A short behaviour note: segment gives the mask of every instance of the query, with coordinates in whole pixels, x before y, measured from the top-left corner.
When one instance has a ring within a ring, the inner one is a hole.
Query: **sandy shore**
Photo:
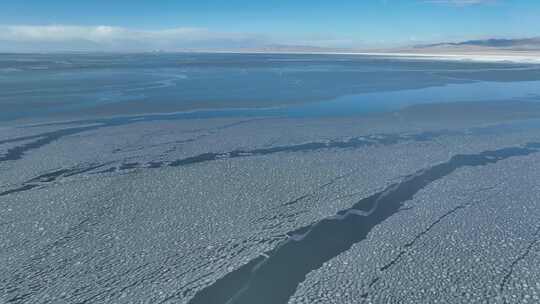
[[[489,62],[507,62],[530,63],[540,64],[540,52],[513,52],[509,51],[505,52],[503,51],[481,52],[458,52],[454,53],[446,52],[428,52],[400,51],[398,52],[370,52],[354,53],[359,55],[380,56],[398,57],[402,58],[413,59],[440,60],[453,60],[466,61]]]
[[[445,60],[460,61],[489,62],[503,62],[540,64],[540,50],[523,51],[513,50],[505,50],[489,49],[485,50],[439,49],[398,49],[396,50],[368,50],[332,51],[273,50],[258,50],[234,51],[219,51],[210,53],[233,53],[244,54],[248,53],[255,54],[305,54],[314,55],[318,54],[329,55],[355,55],[370,56],[393,57],[397,57],[405,59]]]

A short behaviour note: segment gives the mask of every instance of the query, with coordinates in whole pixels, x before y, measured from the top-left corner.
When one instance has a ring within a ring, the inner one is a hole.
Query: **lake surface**
[[[187,117],[254,116],[306,116],[351,115],[396,109],[408,105],[421,103],[465,101],[526,100],[540,96],[540,66],[531,64],[505,63],[481,63],[450,61],[434,61],[353,55],[230,54],[56,54],[40,55],[0,54],[0,121],[43,119],[74,119],[155,113],[186,112]]]
[[[540,204],[540,70],[537,64],[452,62],[341,55],[137,54],[0,55],[0,261],[0,303],[187,303],[191,304],[420,303],[524,303],[538,300],[540,293]]]

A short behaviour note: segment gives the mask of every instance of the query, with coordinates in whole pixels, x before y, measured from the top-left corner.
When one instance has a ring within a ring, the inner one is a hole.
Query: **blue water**
[[[0,121],[42,119],[73,119],[156,113],[185,112],[185,117],[254,116],[260,115],[299,116],[314,116],[353,115],[397,109],[408,105],[422,103],[466,101],[533,100],[540,96],[540,66],[527,64],[455,62],[434,61],[343,55],[207,54],[60,54],[40,55],[0,54]]]

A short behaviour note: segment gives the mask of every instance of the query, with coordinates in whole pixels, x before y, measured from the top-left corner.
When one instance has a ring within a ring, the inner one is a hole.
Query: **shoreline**
[[[154,52],[150,51],[132,52],[79,52],[75,51],[71,52],[52,52],[48,53],[36,52],[31,52],[9,53],[0,52],[0,56],[5,55],[28,55],[37,54],[41,55],[50,54],[56,55],[69,54],[99,54],[103,55],[140,54],[150,54],[154,55],[165,54],[240,54],[293,55],[351,55],[381,57],[393,57],[401,59],[426,60],[465,61],[479,62],[518,63],[540,64],[540,50],[499,50],[495,49],[489,50],[457,50],[453,51],[437,50],[420,52],[412,49],[394,50],[348,50],[334,51],[330,50],[326,51],[322,50],[318,51],[284,50],[251,50],[196,50]]]
[[[524,63],[540,64],[540,53],[536,54],[529,54],[503,53],[499,54],[493,53],[478,54],[474,53],[429,53],[399,52],[393,53],[361,53],[362,55],[371,56],[382,56],[397,57],[411,59],[436,60],[466,61],[483,62],[501,62]]]
[[[519,63],[540,64],[540,51],[536,52],[526,51],[520,52],[516,51],[504,52],[497,51],[489,52],[474,52],[438,53],[406,51],[383,51],[379,52],[375,51],[361,51],[357,52],[351,51],[329,51],[327,52],[321,51],[257,51],[207,51],[199,53],[233,54],[281,54],[285,55],[289,54],[294,55],[353,55],[379,57],[393,57],[401,59],[426,60],[461,61],[511,63]]]

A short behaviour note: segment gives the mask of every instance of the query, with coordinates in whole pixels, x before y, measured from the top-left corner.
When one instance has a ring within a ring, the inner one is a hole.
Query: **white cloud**
[[[227,50],[243,48],[247,49],[281,47],[319,47],[336,48],[361,47],[366,45],[352,37],[320,33],[314,34],[273,36],[253,33],[241,33],[212,31],[202,28],[185,27],[157,30],[143,30],[120,27],[104,26],[47,25],[43,26],[23,25],[0,25],[0,52],[16,52],[21,51],[30,52],[71,51],[140,51],[163,50],[169,51],[186,50]]]
[[[20,25],[18,26],[0,26],[0,50],[48,51],[63,50],[121,50],[126,51],[150,50],[159,49],[172,50],[196,48],[200,49],[209,48],[252,47],[265,43],[268,39],[262,35],[243,33],[214,32],[201,28],[193,28],[187,27],[159,30],[139,30],[120,27],[104,26],[68,26],[62,25],[30,26]]]
[[[459,6],[478,5],[483,4],[492,4],[497,2],[497,0],[424,0],[423,2],[429,3],[440,4],[452,5]]]

